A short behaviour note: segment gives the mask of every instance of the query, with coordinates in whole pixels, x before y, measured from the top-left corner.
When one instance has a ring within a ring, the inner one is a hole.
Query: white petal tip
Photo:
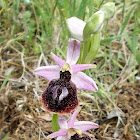
[[[76,17],[72,17],[68,19],[67,18],[66,22],[69,30],[73,38],[77,39],[81,41],[83,41],[83,30],[85,26],[86,23],[80,19]]]

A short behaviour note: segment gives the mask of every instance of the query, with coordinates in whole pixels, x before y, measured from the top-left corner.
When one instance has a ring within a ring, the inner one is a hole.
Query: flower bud
[[[114,15],[116,8],[115,7],[115,3],[111,2],[105,4],[101,7],[100,11],[103,11],[105,14],[105,19],[109,19],[110,18]]]
[[[87,40],[90,36],[91,34],[95,34],[99,33],[102,29],[103,28],[103,24],[105,17],[105,16],[104,12],[100,11],[99,11],[95,13],[88,19],[88,20],[83,32],[84,41],[85,40]]]
[[[83,41],[83,31],[86,23],[80,19],[76,17],[72,17],[68,19],[67,18],[66,22],[69,30],[73,38],[74,38],[80,41]]]

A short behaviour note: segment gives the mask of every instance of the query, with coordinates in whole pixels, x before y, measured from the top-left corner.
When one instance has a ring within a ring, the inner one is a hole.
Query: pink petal
[[[58,79],[60,76],[59,71],[60,73],[60,67],[56,65],[51,65],[53,66],[46,66],[38,67],[38,68],[34,70],[34,74],[41,76],[49,80]]]
[[[80,54],[80,41],[72,39],[71,39],[69,43],[69,45],[67,51],[67,57],[66,62],[70,64],[71,65],[76,64],[77,60],[78,61]]]
[[[80,111],[80,108],[77,108],[74,112],[70,119],[68,123],[68,127],[71,128],[75,127],[74,126],[74,123],[77,116]]]
[[[82,71],[87,69],[96,68],[96,65],[92,64],[76,64],[71,66],[72,68],[72,72],[74,73],[78,73],[76,72]]]
[[[67,129],[60,129],[60,130],[51,134],[46,137],[51,138],[53,138],[59,136],[66,136],[67,135],[66,130]]]
[[[83,132],[91,129],[95,129],[99,127],[98,124],[88,121],[77,121],[79,122],[74,122],[74,128],[82,131]]]
[[[66,62],[57,56],[53,53],[51,51],[52,58],[55,59],[53,60],[57,62],[61,69],[62,66],[63,68],[63,66]]]
[[[68,128],[68,124],[66,118],[64,117],[62,117],[58,119],[58,122],[61,129],[63,128],[67,129]]]
[[[67,140],[67,136],[58,136],[56,140]]]
[[[84,73],[83,72],[79,72],[74,74],[73,74],[71,78],[72,82],[76,85],[76,87],[80,89],[89,90],[95,92],[99,89],[98,88],[94,80],[88,76]]]

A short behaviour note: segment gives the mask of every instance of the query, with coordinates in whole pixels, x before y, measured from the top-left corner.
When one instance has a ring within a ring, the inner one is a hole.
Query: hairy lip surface
[[[77,89],[75,85],[70,81],[71,74],[70,73],[66,71],[67,72],[60,72],[60,79],[56,80],[51,80],[47,87],[47,88],[42,95],[42,101],[46,109],[52,112],[60,113],[63,114],[67,114],[69,113],[77,107],[78,103],[77,93]]]

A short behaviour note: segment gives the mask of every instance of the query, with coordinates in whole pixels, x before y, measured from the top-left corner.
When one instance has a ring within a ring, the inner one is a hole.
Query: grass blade
[[[9,72],[8,76],[7,76],[2,84],[1,89],[0,87],[0,91],[1,91],[7,82],[11,75],[13,71]]]
[[[9,135],[9,131],[4,137],[2,140],[6,140]]]
[[[123,33],[126,26],[130,18],[132,13],[133,13],[134,8],[135,10],[135,5],[129,12],[128,15],[127,15],[125,20],[123,24],[122,25],[121,33],[119,34],[122,34]]]
[[[133,54],[133,46],[132,41],[128,34],[126,32],[125,35],[126,33],[125,38],[131,51]]]
[[[122,13],[122,24],[124,21],[124,17],[125,9],[126,1],[124,0],[124,3]]]
[[[80,18],[84,15],[85,15],[86,5],[87,7],[88,0],[82,0],[78,11],[77,13],[77,17]]]
[[[124,35],[119,35],[117,36],[116,36],[104,39],[105,40],[101,40],[101,43],[107,43],[112,41],[116,39],[118,39],[122,37],[124,37]]]

